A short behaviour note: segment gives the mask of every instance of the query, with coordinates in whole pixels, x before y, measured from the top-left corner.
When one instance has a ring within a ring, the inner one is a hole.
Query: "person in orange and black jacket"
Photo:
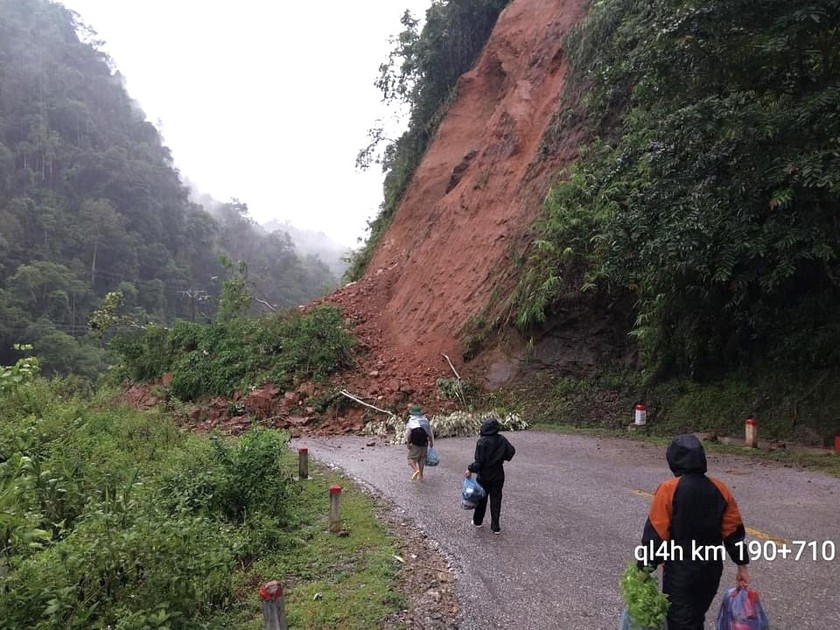
[[[491,530],[496,534],[501,534],[500,518],[502,494],[505,478],[503,465],[505,461],[509,461],[515,456],[515,449],[504,436],[499,434],[501,424],[494,418],[486,418],[481,424],[474,457],[474,462],[470,464],[465,472],[465,477],[470,477],[472,473],[477,473],[477,481],[487,493],[475,507],[472,523],[476,527],[482,527],[489,498],[491,519]]]
[[[705,616],[718,590],[723,568],[723,553],[713,553],[712,549],[724,549],[737,566],[736,585],[744,587],[749,584],[748,555],[744,542],[745,530],[737,504],[728,487],[720,480],[706,476],[707,464],[704,450],[697,436],[685,434],[676,437],[667,450],[666,459],[675,477],[660,484],[656,491],[643,532],[642,543],[645,548],[659,549],[664,541],[668,550],[673,545],[682,547],[682,554],[674,553],[664,561],[662,589],[669,597],[670,603],[667,619],[669,630],[703,630]],[[655,569],[662,559],[655,556],[646,562],[639,560],[638,567],[651,566]],[[702,553],[691,553],[702,548]]]

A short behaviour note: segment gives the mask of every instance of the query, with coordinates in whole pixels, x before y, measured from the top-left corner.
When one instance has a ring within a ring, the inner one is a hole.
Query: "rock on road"
[[[460,488],[467,463],[471,462],[476,438],[442,438],[434,445],[442,460],[439,466],[427,469],[425,482],[411,482],[405,446],[396,446],[368,437],[304,438],[293,440],[292,447],[308,447],[312,459],[342,468],[348,475],[392,501],[439,545],[458,570],[457,592],[462,608],[461,630],[497,628],[547,630],[607,630],[618,627],[622,604],[617,585],[625,563],[634,556],[652,494],[659,482],[671,476],[664,457],[665,447],[631,441],[527,431],[505,434],[518,451],[513,461],[507,464],[501,520],[502,536],[494,536],[489,529],[489,509],[485,527],[476,530],[470,523],[471,513],[460,507]],[[762,542],[761,557],[751,563],[752,586],[759,591],[773,630],[824,630],[840,628],[840,479],[751,459],[707,452],[710,475],[722,479],[733,491],[748,530],[748,539]],[[713,628],[721,595],[734,579],[734,564],[727,558],[719,594],[707,615],[706,628]],[[803,557],[770,560],[768,555],[785,542]],[[793,540],[809,543],[804,550],[792,546]],[[834,559],[826,558],[833,547]]]

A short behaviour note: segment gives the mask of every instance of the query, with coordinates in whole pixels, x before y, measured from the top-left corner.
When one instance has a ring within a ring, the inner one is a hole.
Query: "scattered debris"
[[[435,415],[429,418],[436,438],[448,437],[469,436],[478,435],[481,423],[484,419],[492,417],[498,420],[503,430],[512,431],[527,429],[529,425],[517,414],[509,414],[501,415],[495,412],[487,412],[483,413],[475,412],[456,411],[445,415]],[[364,428],[364,434],[380,437],[392,444],[402,443],[405,424],[403,419],[391,417],[386,420],[376,420],[367,423]]]

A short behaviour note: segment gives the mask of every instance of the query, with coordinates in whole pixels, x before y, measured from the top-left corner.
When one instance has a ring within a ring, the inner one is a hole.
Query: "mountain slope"
[[[497,301],[506,287],[503,276],[527,244],[527,230],[536,215],[553,173],[577,156],[576,136],[570,133],[549,158],[539,155],[542,138],[558,107],[566,70],[562,45],[564,35],[585,13],[588,1],[515,0],[503,12],[475,68],[461,77],[453,100],[363,278],[326,298],[340,305],[358,323],[357,332],[370,350],[359,375],[349,380],[360,392],[398,403],[409,397],[430,401],[436,377],[452,375],[441,353],[448,355],[460,370],[463,329]]]

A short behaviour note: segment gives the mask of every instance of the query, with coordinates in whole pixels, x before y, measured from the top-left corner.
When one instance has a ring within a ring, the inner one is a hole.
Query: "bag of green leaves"
[[[621,619],[620,630],[664,630],[666,626],[666,616],[670,603],[667,596],[660,591],[658,582],[648,570],[639,570],[634,562],[629,562],[626,567],[620,581],[620,590],[625,606]]]

